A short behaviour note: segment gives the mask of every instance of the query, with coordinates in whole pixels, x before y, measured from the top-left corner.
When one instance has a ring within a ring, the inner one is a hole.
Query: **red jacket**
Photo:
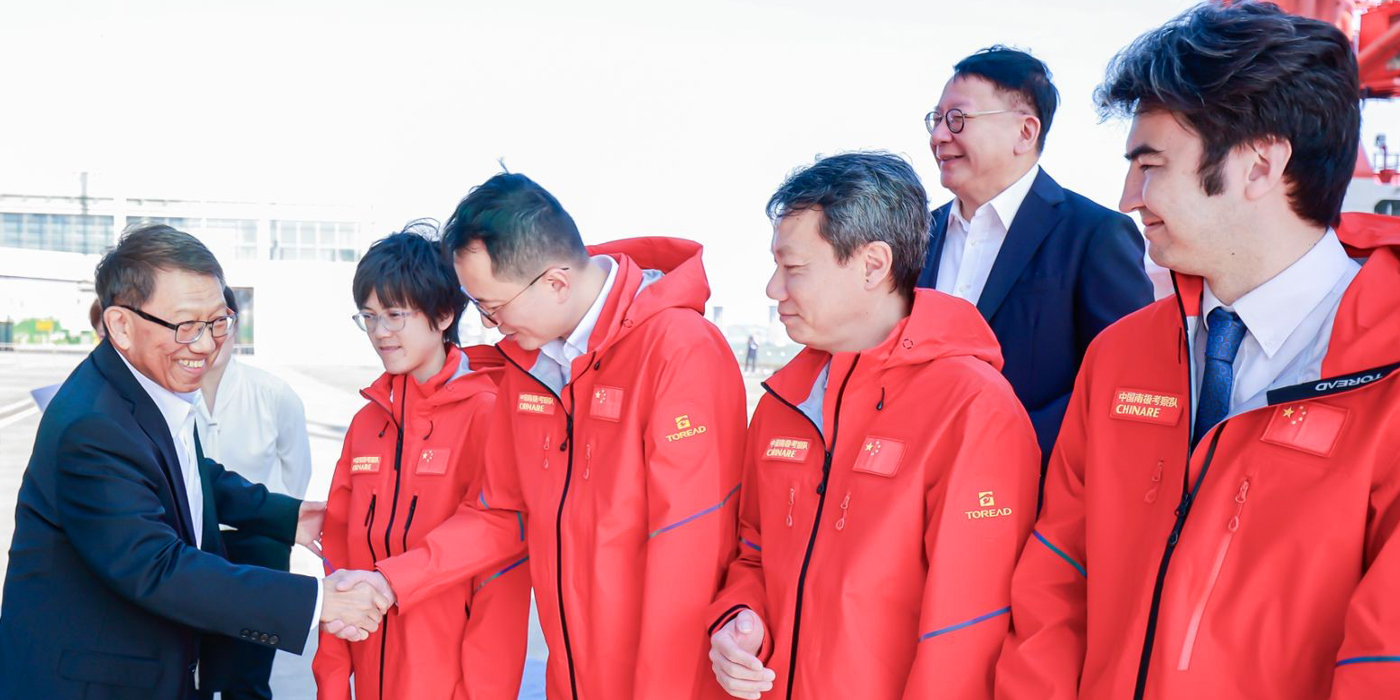
[[[471,503],[410,552],[379,564],[406,610],[463,575],[481,572],[518,536],[517,512],[524,512],[537,607],[550,652],[546,686],[550,698],[666,700],[724,696],[708,670],[705,612],[737,547],[735,520],[745,416],[744,388],[735,356],[720,332],[702,316],[708,289],[697,244],[675,239],[652,238],[620,241],[590,249],[617,260],[616,280],[588,343],[589,352],[572,363],[570,383],[557,393],[529,372],[538,357],[507,341],[499,345],[508,363],[492,425],[484,486]]]
[[[333,479],[322,536],[323,553],[334,568],[372,569],[376,562],[409,549],[456,510],[470,487],[482,477],[482,452],[502,364],[498,353],[487,345],[462,349],[452,348],[442,371],[421,386],[407,376],[385,374],[361,394],[370,401],[352,420]],[[352,674],[357,700],[412,698],[416,700],[513,700],[518,694],[523,670],[528,626],[530,589],[521,530],[517,529],[512,558],[476,579],[443,587],[410,610],[391,608],[378,631],[362,642],[349,643],[322,632],[313,667],[320,700],[349,699]]]
[[[1193,386],[1186,334],[1198,322],[1201,279],[1177,275],[1177,293],[1125,318],[1098,337],[1086,356],[1048,472],[1044,508],[1013,579],[1013,628],[998,668],[998,698],[1178,698],[1365,699],[1400,696],[1400,501],[1400,387],[1395,373],[1400,350],[1400,219],[1348,214],[1337,232],[1354,257],[1368,257],[1341,299],[1317,381],[1269,391],[1269,405],[1228,418],[1209,431],[1188,455]]]
[[[807,349],[765,383],[765,390],[749,429],[741,517],[742,550],[713,609],[711,633],[745,606],[757,612],[767,627],[762,657],[777,676],[770,697],[812,699],[989,698],[993,667],[1007,630],[1010,576],[1034,518],[1040,459],[1034,429],[1000,369],[1001,357],[995,337],[973,305],[931,290],[918,290],[912,312],[881,345],[859,353],[830,354]],[[821,408],[822,430],[802,409],[827,362],[831,362]]]

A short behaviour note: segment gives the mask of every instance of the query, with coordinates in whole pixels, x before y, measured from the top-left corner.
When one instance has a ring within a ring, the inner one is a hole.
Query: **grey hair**
[[[903,158],[883,151],[856,151],[823,158],[790,174],[766,204],[767,216],[775,223],[789,214],[816,208],[823,212],[819,229],[821,237],[834,248],[839,262],[846,263],[861,246],[877,241],[887,243],[894,253],[892,274],[895,290],[912,301],[914,287],[924,264],[928,244],[929,218],[927,194],[912,166]]]
[[[193,236],[163,224],[141,222],[127,227],[121,235],[117,245],[106,253],[96,267],[95,284],[99,300],[103,309],[116,304],[140,308],[154,292],[157,271],[183,271],[215,277],[224,287],[224,273],[218,261],[205,245]]]

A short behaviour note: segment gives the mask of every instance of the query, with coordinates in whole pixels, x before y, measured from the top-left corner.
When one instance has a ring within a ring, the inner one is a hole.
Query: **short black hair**
[[[915,285],[924,263],[929,238],[928,197],[916,173],[906,160],[886,152],[862,151],[821,158],[815,164],[793,171],[767,203],[767,215],[774,222],[789,214],[818,207],[823,211],[818,233],[834,248],[839,262],[846,263],[859,247],[879,240],[890,245],[893,253],[892,274],[895,290],[912,302]]]
[[[1036,150],[1042,153],[1059,101],[1059,94],[1052,81],[1052,77],[1045,63],[1026,52],[999,45],[995,45],[981,50],[959,61],[954,67],[954,78],[974,76],[987,80],[999,89],[1026,103],[1041,123]]]
[[[239,308],[235,293],[231,287],[225,285],[224,290],[224,299],[227,307],[235,314],[239,314]]]
[[[106,253],[98,264],[95,273],[95,286],[102,309],[118,304],[140,309],[154,292],[157,271],[182,271],[214,277],[224,287],[224,273],[218,261],[205,245],[193,236],[164,224],[141,222],[129,226],[123,231],[116,246]]]
[[[425,314],[434,326],[441,317],[451,314],[452,320],[447,327],[440,329],[445,343],[456,343],[459,323],[467,300],[448,261],[442,256],[438,247],[436,222],[428,218],[412,221],[402,229],[374,243],[360,260],[355,271],[352,287],[355,305],[362,309],[371,293],[377,295],[380,305],[415,309]]]
[[[1360,133],[1360,88],[1357,62],[1348,38],[1331,24],[1286,13],[1273,5],[1248,2],[1226,6],[1200,5],[1136,39],[1111,61],[1105,82],[1094,93],[1102,115],[1129,116],[1160,111],[1170,114],[1202,140],[1203,154],[1198,169],[1203,190],[1211,196],[1223,192],[1222,165],[1234,148],[1255,142],[1277,139],[1288,140],[1293,152],[1284,172],[1291,207],[1299,217],[1322,226],[1337,225],[1358,152]]]
[[[580,262],[587,259],[588,254],[574,221],[552,194],[523,174],[501,172],[473,189],[459,204],[443,228],[443,248],[449,258],[478,240],[483,244],[490,258],[493,272],[519,281],[535,276],[548,264],[561,261]]]

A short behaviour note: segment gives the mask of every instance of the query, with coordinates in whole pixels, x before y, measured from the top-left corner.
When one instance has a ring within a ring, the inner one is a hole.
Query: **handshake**
[[[323,595],[320,621],[322,630],[339,638],[349,641],[362,641],[378,628],[383,617],[397,601],[387,580],[380,573],[371,571],[339,570],[327,576],[323,582]]]

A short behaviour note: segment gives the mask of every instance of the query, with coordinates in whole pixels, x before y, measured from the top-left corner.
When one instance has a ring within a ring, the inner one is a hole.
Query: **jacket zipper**
[[[413,518],[415,513],[419,495],[415,494],[412,499],[406,519],[402,537],[402,551],[406,552],[408,550],[407,539]]]
[[[536,382],[553,396],[565,413],[566,429],[564,440],[559,445],[560,451],[567,454],[566,471],[555,522],[556,550],[556,595],[558,603],[561,630],[569,675],[571,697],[575,700],[579,698],[577,687],[576,672],[564,603],[562,526],[564,509],[569,491],[572,475],[574,448],[574,423],[573,412],[575,395],[574,390],[575,383],[594,365],[594,355],[579,375],[572,378],[568,385],[571,401],[568,409],[564,408],[561,395],[529,372],[498,346],[498,350],[506,361]]]
[[[817,535],[820,525],[835,447],[837,443],[842,402],[847,385],[860,359],[860,354],[856,354],[839,388],[834,412],[831,441],[827,443],[819,427],[796,406],[781,397],[765,383],[764,388],[782,403],[795,410],[811,423],[823,440],[825,448],[822,469],[822,478],[816,490],[819,498],[812,528],[797,582],[791,650],[786,693],[786,699],[791,700],[793,696],[797,667],[799,637],[805,589],[805,580],[813,553]]]
[[[394,468],[395,483],[390,513],[384,536],[385,552],[386,557],[391,556],[391,534],[396,515],[401,482],[401,467],[404,442],[404,424],[406,420],[407,388],[408,376],[404,375],[401,410],[397,428]],[[379,698],[384,698],[384,689],[385,663],[390,616],[386,614],[381,622],[381,641],[379,671]]]
[[[368,507],[365,522],[367,543],[371,556],[372,562],[377,562],[378,558],[375,552],[372,534],[372,527],[377,498],[377,494],[372,494],[371,501]]]
[[[1186,461],[1183,473],[1182,498],[1175,511],[1176,519],[1167,541],[1154,584],[1134,692],[1133,700],[1143,700],[1150,664],[1160,606],[1168,567],[1193,502],[1213,459],[1220,435],[1229,419],[1222,420],[1215,428],[1194,487],[1190,488],[1190,473],[1192,449],[1193,415],[1192,397],[1195,381],[1189,342],[1186,336],[1187,318],[1176,277],[1172,275],[1172,281],[1180,317],[1178,358],[1184,350],[1186,357],[1186,394],[1185,409],[1188,413],[1186,436]]]
[[[1177,671],[1184,671],[1189,669],[1193,649],[1206,608],[1216,585],[1234,536],[1238,529],[1252,478],[1246,476],[1234,498],[1236,507],[1232,516],[1226,524],[1225,533],[1220,543],[1204,588],[1193,610],[1184,639],[1177,666]]]

